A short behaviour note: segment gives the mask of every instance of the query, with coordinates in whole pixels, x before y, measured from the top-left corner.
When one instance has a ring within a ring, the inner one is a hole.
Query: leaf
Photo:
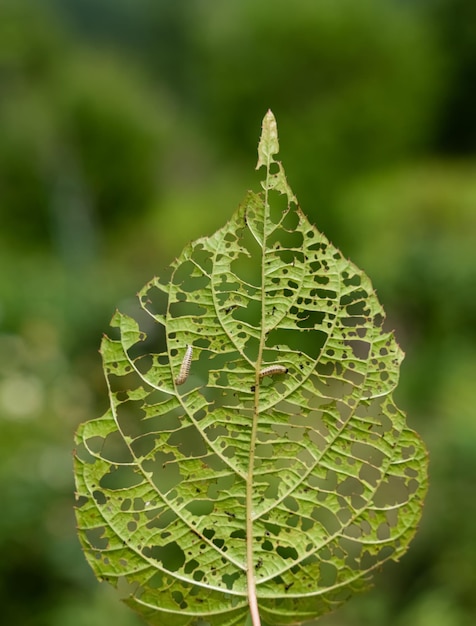
[[[244,623],[249,612],[257,625],[256,608],[268,624],[292,624],[322,615],[367,586],[372,572],[388,559],[399,560],[414,535],[427,485],[427,461],[424,446],[392,399],[403,355],[392,334],[383,330],[384,313],[368,278],[311,225],[297,206],[280,163],[274,158],[278,151],[276,123],[271,111],[264,117],[258,164],[266,170],[260,194],[251,192],[229,222],[213,235],[189,244],[163,277],[154,279],[139,293],[140,310],[134,318],[117,312],[112,321],[117,337],[104,337],[101,350],[111,406],[103,418],[85,423],[77,431],[75,463],[78,529],[84,552],[97,576],[126,590],[126,602],[151,624],[228,626]]]

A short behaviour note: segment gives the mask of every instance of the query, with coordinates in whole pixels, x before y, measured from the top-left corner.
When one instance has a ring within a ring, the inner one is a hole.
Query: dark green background
[[[224,0],[42,0],[2,0],[0,11],[0,609],[2,623],[23,626],[131,626],[139,623],[109,588],[94,581],[75,536],[71,455],[73,433],[79,422],[102,414],[107,402],[97,347],[116,306],[127,312],[134,294],[175,257],[189,240],[211,233],[228,219],[249,188],[258,186],[254,170],[261,119],[270,107],[278,119],[282,157],[291,185],[308,217],[371,277],[406,355],[396,399],[430,447],[430,490],[419,531],[406,557],[376,575],[376,588],[319,622],[325,626],[472,626],[476,619],[476,339],[476,3],[472,0]]]

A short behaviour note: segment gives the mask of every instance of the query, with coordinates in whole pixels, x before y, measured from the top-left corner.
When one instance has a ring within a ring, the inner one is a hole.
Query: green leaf
[[[424,446],[392,399],[403,355],[392,334],[383,330],[384,313],[368,278],[311,225],[298,207],[280,163],[274,158],[278,151],[276,123],[271,111],[264,118],[257,163],[266,170],[260,194],[251,192],[229,222],[213,235],[191,243],[163,276],[152,280],[139,294],[140,309],[134,318],[117,312],[111,323],[118,336],[104,339],[101,348],[111,407],[101,419],[84,423],[77,432],[75,463],[78,531],[86,556],[97,576],[128,591],[126,602],[152,624],[242,626],[250,612],[256,626],[256,607],[266,624],[292,624],[322,615],[367,586],[372,572],[388,559],[398,560],[414,536],[427,486],[427,461]]]

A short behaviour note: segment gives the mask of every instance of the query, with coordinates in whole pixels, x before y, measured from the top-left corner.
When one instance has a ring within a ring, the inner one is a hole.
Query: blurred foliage
[[[476,142],[476,118],[474,114],[476,107],[476,20],[476,4],[471,0],[433,0],[429,5],[428,17],[434,22],[436,32],[440,41],[440,45],[445,52],[445,63],[447,67],[447,83],[446,96],[437,136],[438,144],[448,151],[457,154],[474,154]]]
[[[201,87],[198,98],[212,135],[217,136],[229,151],[244,150],[246,155],[253,154],[255,120],[258,113],[271,105],[279,121],[281,140],[286,146],[289,176],[295,186],[304,189],[303,204],[315,217],[319,207],[326,206],[326,213],[338,187],[344,180],[378,164],[396,159],[424,141],[430,131],[438,100],[434,97],[439,88],[437,53],[423,20],[392,3],[368,0],[356,3],[352,0],[314,2],[310,0],[299,3],[299,10],[290,10],[287,2],[255,2],[251,0],[233,0],[210,9],[214,2],[203,2],[197,21],[201,26],[196,36],[200,62]],[[302,155],[310,153],[313,158],[306,160]]]
[[[164,121],[159,112],[165,113],[165,106],[156,94],[145,88],[137,70],[132,70],[124,59],[116,59],[92,50],[83,49],[67,38],[57,22],[33,8],[24,16],[26,2],[4,7],[0,27],[0,118],[3,130],[0,148],[0,188],[3,242],[31,249],[53,243],[63,248],[64,254],[84,256],[97,234],[105,235],[124,222],[128,224],[158,198],[157,171],[160,163],[161,131]]]
[[[96,348],[116,305],[127,311],[132,295],[191,239],[214,231],[233,211],[245,188],[256,184],[245,175],[253,164],[260,120],[269,106],[276,113],[288,178],[310,219],[371,276],[408,357],[403,365],[398,402],[408,410],[410,424],[422,433],[430,449],[431,486],[420,531],[405,558],[376,577],[377,588],[319,623],[352,626],[370,625],[468,626],[476,621],[474,500],[471,496],[476,475],[475,364],[474,318],[476,181],[476,5],[473,0],[391,0],[333,1],[231,0],[227,2],[144,0],[2,0],[0,11],[0,492],[3,512],[0,521],[0,600],[4,622],[29,626],[103,624],[113,620],[120,626],[139,623],[107,589],[98,588],[79,549],[74,527],[70,449],[73,430],[80,421],[103,412],[107,400]]]

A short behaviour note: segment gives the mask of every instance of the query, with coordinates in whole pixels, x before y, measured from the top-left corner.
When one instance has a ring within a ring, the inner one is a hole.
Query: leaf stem
[[[247,479],[246,488],[246,530],[247,552],[247,577],[248,599],[249,608],[253,626],[261,626],[256,590],[256,584],[254,566],[254,558],[253,509],[253,481],[255,458],[255,453],[258,413],[258,399],[259,379],[257,370],[255,384],[255,399],[253,420],[250,441],[250,452]]]
[[[252,566],[252,562],[248,561],[248,600],[251,618],[253,626],[261,626],[256,593],[256,589],[253,570]],[[251,581],[249,580],[251,575]]]

